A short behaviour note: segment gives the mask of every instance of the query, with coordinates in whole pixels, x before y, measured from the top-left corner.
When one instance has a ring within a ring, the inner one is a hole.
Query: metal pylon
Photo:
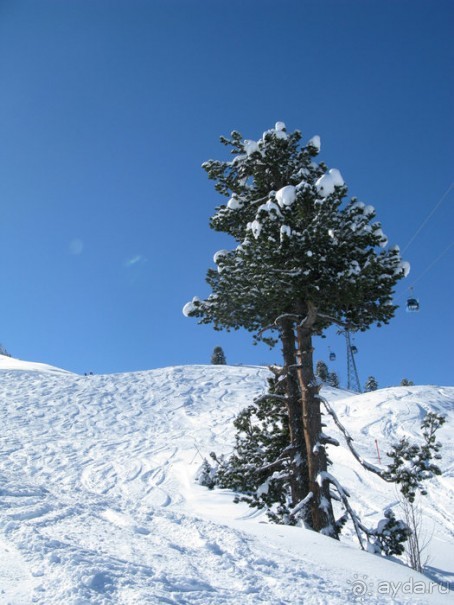
[[[351,344],[350,333],[347,329],[343,332],[346,338],[347,356],[347,377],[348,375],[347,389],[355,391],[361,393],[362,391],[360,384],[358,373]]]

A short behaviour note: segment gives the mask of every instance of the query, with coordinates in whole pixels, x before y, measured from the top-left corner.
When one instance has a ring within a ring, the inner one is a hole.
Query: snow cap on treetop
[[[307,146],[311,146],[315,148],[318,151],[316,152],[320,152],[321,144],[320,136],[318,135],[316,135],[310,139],[307,144]]]
[[[261,141],[265,141],[266,135],[270,135],[270,134],[279,139],[287,139],[288,137],[286,130],[286,126],[284,122],[280,121],[278,121],[275,125],[274,129],[272,129],[268,130],[263,133]]]

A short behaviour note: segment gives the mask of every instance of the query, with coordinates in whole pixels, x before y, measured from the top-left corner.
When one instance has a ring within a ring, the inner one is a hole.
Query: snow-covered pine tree
[[[320,360],[321,361],[317,361],[316,367],[315,374],[322,382],[327,382],[328,378],[328,368],[326,363]]]
[[[217,487],[233,489],[238,494],[234,501],[244,501],[253,507],[266,510],[268,516],[273,522],[294,525],[307,520],[303,517],[305,510],[293,510],[292,504],[291,477],[293,470],[288,457],[282,454],[290,445],[289,425],[286,402],[284,397],[285,387],[279,368],[273,367],[274,377],[269,379],[269,392],[258,398],[250,405],[240,412],[233,423],[237,430],[234,452],[228,459],[212,453],[215,464],[209,476]]]
[[[213,291],[206,300],[195,299],[185,305],[183,312],[188,316],[198,317],[201,323],[213,323],[215,330],[244,328],[255,333],[255,338],[272,344],[281,341],[286,379],[286,396],[291,444],[286,453],[293,470],[292,507],[309,501],[311,525],[315,530],[337,538],[337,531],[331,503],[331,496],[318,384],[314,375],[312,338],[334,323],[352,331],[365,330],[373,324],[388,323],[397,308],[391,303],[395,283],[407,272],[407,265],[402,263],[398,247],[387,249],[387,241],[379,222],[374,222],[375,210],[353,198],[346,199],[347,189],[339,171],[314,161],[320,150],[320,137],[314,137],[305,145],[301,145],[301,132],[287,133],[285,124],[279,122],[257,141],[244,140],[240,133],[232,132],[230,139],[222,137],[221,142],[232,150],[233,158],[228,161],[210,160],[203,165],[218,192],[229,200],[217,208],[210,227],[232,236],[237,243],[233,250],[220,250],[214,258],[217,268],[208,270],[207,281]],[[278,338],[264,337],[268,329]]]
[[[339,378],[336,372],[328,372],[327,380],[327,384],[332,387],[337,388],[339,388],[340,384]]]
[[[11,355],[7,350],[3,344],[0,344],[0,354],[9,357],[11,357]]]
[[[403,496],[412,504],[418,491],[423,495],[428,494],[422,482],[442,473],[440,469],[433,461],[441,459],[440,450],[442,446],[437,440],[436,434],[446,421],[445,417],[434,412],[428,412],[421,423],[421,430],[424,441],[424,445],[412,443],[406,438],[402,438],[392,449],[388,454],[392,461],[384,475],[386,480],[399,484]]]
[[[226,362],[226,358],[223,350],[221,346],[216,346],[213,351],[211,358],[211,363],[215,365],[224,365],[228,362]]]
[[[365,384],[364,388],[365,392],[369,392],[374,391],[378,389],[378,385],[377,381],[374,376],[369,376]]]

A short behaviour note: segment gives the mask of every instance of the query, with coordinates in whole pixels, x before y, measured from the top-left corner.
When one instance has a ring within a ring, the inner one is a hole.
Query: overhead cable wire
[[[454,241],[452,241],[442,253],[433,261],[413,283],[412,285],[416,284],[416,283],[422,279],[422,277],[426,275],[441,258],[445,256],[445,255],[454,245]]]
[[[444,201],[448,194],[454,187],[454,182],[452,182],[448,188],[441,197],[432,210],[417,230],[408,243],[404,249],[403,248],[402,254],[406,253],[405,252],[411,245],[422,230],[429,221],[434,214]]]
[[[454,241],[452,241],[442,253],[435,258],[418,277],[418,278],[413,281],[411,285],[407,289],[412,289],[416,283],[420,281],[448,252],[454,245]],[[396,298],[396,302],[402,299],[406,295],[403,293]]]

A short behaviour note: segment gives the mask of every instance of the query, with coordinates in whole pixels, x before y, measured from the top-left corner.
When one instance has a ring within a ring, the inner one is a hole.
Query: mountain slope
[[[268,370],[254,367],[202,366],[179,367],[127,374],[82,377],[50,367],[1,358],[0,363],[0,526],[0,598],[1,603],[54,605],[179,603],[208,605],[235,602],[273,604],[338,604],[366,598],[368,603],[449,603],[445,589],[403,566],[363,552],[348,542],[342,544],[303,529],[267,525],[263,517],[244,505],[233,505],[231,493],[207,490],[194,484],[194,474],[209,451],[228,452],[234,443],[232,421],[238,411],[264,390]],[[453,415],[454,388],[416,387],[385,390],[357,397],[331,388],[324,393],[351,429],[359,450],[371,459],[376,453],[374,440],[378,435],[380,448],[400,435],[402,421],[405,431],[415,432],[423,406]],[[433,547],[433,573],[447,581],[452,570],[452,524],[453,500],[452,477],[454,444],[449,439],[449,430],[443,429],[445,476],[435,479],[425,506],[435,528]],[[382,507],[397,499],[393,489],[374,477],[368,477],[343,448],[331,449],[335,473],[358,498],[356,507],[380,517]],[[405,594],[405,582],[411,583],[412,593]]]

